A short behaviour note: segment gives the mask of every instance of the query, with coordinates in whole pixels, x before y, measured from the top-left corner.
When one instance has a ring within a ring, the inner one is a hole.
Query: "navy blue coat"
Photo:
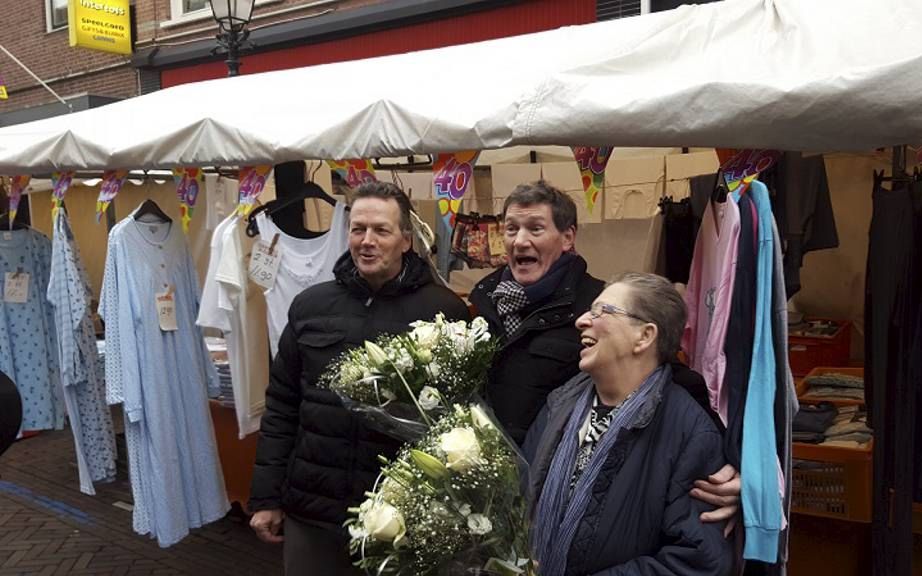
[[[652,392],[633,420],[620,432],[592,489],[593,494],[568,553],[566,576],[596,575],[600,576],[645,575],[717,576],[729,574],[732,568],[732,548],[723,535],[724,523],[703,524],[699,519],[700,514],[714,507],[689,496],[693,482],[717,471],[725,464],[722,437],[710,416],[681,385],[671,380]],[[579,374],[564,386],[554,391],[529,432],[524,449],[531,466],[530,495],[534,504],[541,493],[549,467],[578,398],[593,383],[587,374]]]

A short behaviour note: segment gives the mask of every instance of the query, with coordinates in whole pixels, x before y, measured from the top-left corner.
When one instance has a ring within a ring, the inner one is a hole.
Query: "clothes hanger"
[[[246,234],[250,237],[255,237],[259,234],[256,216],[260,213],[264,212],[271,218],[273,214],[311,198],[317,198],[333,206],[337,205],[337,200],[330,195],[317,184],[311,181],[305,182],[297,192],[283,199],[276,199],[254,209],[248,216],[247,221]],[[318,236],[324,234],[319,232]]]
[[[9,216],[9,211],[4,213],[0,214],[0,230],[21,230],[29,228],[18,219],[13,222],[12,228],[10,227]]]
[[[141,204],[134,214],[134,220],[139,221],[146,216],[150,216],[156,218],[159,222],[168,223],[172,223],[172,219],[164,213],[156,202],[149,198]]]
[[[726,200],[729,193],[729,189],[727,185],[724,175],[721,169],[720,171],[718,171],[714,189],[711,195],[711,202],[724,203]]]

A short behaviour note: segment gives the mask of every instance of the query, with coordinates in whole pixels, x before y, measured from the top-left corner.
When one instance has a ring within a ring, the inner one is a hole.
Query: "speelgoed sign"
[[[119,54],[131,54],[130,9],[129,0],[69,0],[68,7],[70,45]]]

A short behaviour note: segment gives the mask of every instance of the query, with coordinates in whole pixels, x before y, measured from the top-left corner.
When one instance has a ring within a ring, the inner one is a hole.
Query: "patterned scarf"
[[[503,322],[507,338],[511,338],[518,333],[521,328],[523,321],[522,311],[531,304],[536,304],[553,295],[571,265],[578,257],[574,253],[568,252],[562,254],[543,277],[533,284],[526,287],[515,281],[508,265],[503,271],[498,285],[490,295]]]
[[[571,492],[569,486],[579,449],[579,431],[586,420],[592,407],[595,388],[591,383],[577,401],[555,452],[536,506],[532,534],[532,546],[541,567],[541,576],[563,576],[566,570],[567,558],[574,536],[585,513],[598,475],[618,437],[621,429],[633,422],[635,417],[652,390],[659,387],[672,376],[670,365],[666,364],[654,371],[637,390],[632,397],[625,399],[617,413],[613,414],[607,433],[603,434],[593,449],[590,459]]]
[[[585,436],[579,448],[570,484],[570,491],[574,489],[581,475],[588,465],[601,437],[608,431],[615,416],[622,407],[635,395],[636,391],[632,392],[614,407],[604,405],[600,402],[597,393],[593,401],[593,405],[590,415],[589,426]]]

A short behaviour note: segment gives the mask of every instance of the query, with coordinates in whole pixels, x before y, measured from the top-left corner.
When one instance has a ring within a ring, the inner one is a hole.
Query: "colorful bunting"
[[[128,170],[108,170],[104,172],[99,194],[97,199],[96,212],[97,223],[100,222],[109,205],[117,195],[123,186],[128,174]]]
[[[180,204],[180,210],[183,233],[188,233],[190,223],[198,195],[204,189],[204,171],[200,168],[174,168],[173,173],[177,194]]]
[[[328,160],[327,162],[331,169],[340,175],[350,188],[355,188],[364,183],[370,181],[376,181],[375,171],[371,161],[363,159],[351,159],[349,160]]]
[[[588,211],[592,213],[600,192],[604,186],[605,169],[613,148],[608,146],[598,147],[577,146],[572,148],[575,159],[579,167]]]
[[[455,221],[463,196],[473,179],[473,170],[480,153],[479,151],[463,151],[465,152],[442,153],[438,154],[433,167],[433,185],[440,216],[448,227],[453,228]]]
[[[239,182],[238,203],[236,211],[241,216],[248,216],[252,210],[258,197],[264,189],[268,176],[272,169],[272,165],[261,165],[257,166],[245,166],[239,169]]]
[[[64,198],[72,182],[75,173],[72,171],[64,172],[52,172],[52,179],[53,188],[52,201],[52,218],[56,219],[57,215],[63,204]]]

